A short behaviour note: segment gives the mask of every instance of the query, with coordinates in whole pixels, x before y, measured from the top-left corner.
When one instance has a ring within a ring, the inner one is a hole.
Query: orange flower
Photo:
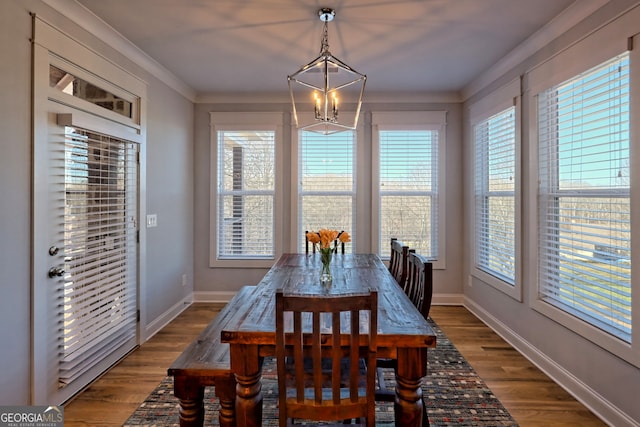
[[[345,232],[338,232],[337,230],[325,229],[320,229],[318,232],[312,231],[306,233],[307,240],[311,243],[319,246],[319,249],[330,249],[334,243],[338,240],[342,242],[350,242],[351,240],[349,233]]]
[[[311,243],[316,244],[320,242],[320,237],[318,233],[314,232],[307,232],[306,234],[307,240]]]
[[[320,236],[320,248],[330,248],[337,238],[339,233],[335,230],[324,229],[320,229],[318,233]]]

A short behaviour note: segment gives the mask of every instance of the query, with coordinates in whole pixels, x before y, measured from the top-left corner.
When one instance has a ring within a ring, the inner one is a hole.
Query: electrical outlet
[[[183,274],[182,277],[182,285],[184,288],[187,284],[187,274]]]
[[[146,216],[146,222],[147,228],[157,227],[157,214],[150,214]]]

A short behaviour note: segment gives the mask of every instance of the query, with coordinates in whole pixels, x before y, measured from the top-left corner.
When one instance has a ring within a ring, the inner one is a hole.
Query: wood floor
[[[521,427],[593,427],[606,425],[528,361],[463,307],[432,306],[431,316],[483,379]],[[198,303],[191,306],[172,322],[65,406],[65,427],[82,426],[121,426],[131,414],[166,375],[167,368],[182,351],[200,332],[217,313],[222,305]]]

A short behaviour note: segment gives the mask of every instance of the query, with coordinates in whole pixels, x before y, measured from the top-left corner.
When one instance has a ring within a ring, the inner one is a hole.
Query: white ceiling
[[[329,23],[329,43],[332,54],[367,76],[367,91],[374,93],[448,93],[460,91],[570,6],[575,0],[181,0],[77,0],[168,70],[198,94],[278,93],[287,91],[287,76],[319,54],[322,25],[316,12],[322,7],[333,7],[336,12],[335,20]],[[576,0],[571,10],[594,1]]]

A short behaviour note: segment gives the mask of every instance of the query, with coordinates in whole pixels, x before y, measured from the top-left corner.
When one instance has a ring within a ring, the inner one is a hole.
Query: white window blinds
[[[355,133],[350,131],[326,135],[305,131],[299,131],[299,141],[298,224],[301,231],[298,241],[298,250],[304,252],[304,232],[308,230],[317,230],[321,228],[335,229],[339,231],[346,231],[351,234],[352,243],[345,246],[347,252],[352,251],[357,237],[355,231],[353,219],[356,193],[355,172]]]
[[[476,124],[474,128],[475,156],[475,260],[476,268],[490,274],[511,285],[515,284],[515,215],[516,131],[515,107],[510,107]]]
[[[275,158],[275,131],[217,131],[218,147],[218,219],[217,236],[218,248],[217,255],[219,259],[236,259],[271,258],[275,257],[274,242]]]
[[[538,94],[538,115],[540,180],[539,195],[539,290],[541,299],[627,342],[631,342],[631,289],[629,139],[629,55],[624,53],[590,70]]]
[[[137,231],[136,227],[137,159],[138,148],[136,144],[92,132],[66,127],[63,147],[64,159],[58,159],[55,177],[64,188],[65,199],[61,201],[57,217],[61,220],[60,229],[64,229],[64,280],[59,281],[60,324],[63,334],[60,349],[59,383],[67,385],[101,361],[103,357],[135,336],[137,319],[136,310],[136,283]]]
[[[438,146],[439,136],[437,130],[379,130],[379,165],[380,241],[379,253],[388,255],[388,243],[392,237],[397,238],[419,253],[431,259],[438,259]]]

